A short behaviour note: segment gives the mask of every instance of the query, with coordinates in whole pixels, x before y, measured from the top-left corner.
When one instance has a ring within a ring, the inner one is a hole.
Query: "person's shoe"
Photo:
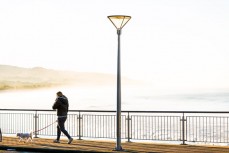
[[[73,138],[70,138],[68,142],[68,144],[71,144],[73,140]]]
[[[53,143],[60,143],[60,141],[56,139],[57,140],[53,140]]]

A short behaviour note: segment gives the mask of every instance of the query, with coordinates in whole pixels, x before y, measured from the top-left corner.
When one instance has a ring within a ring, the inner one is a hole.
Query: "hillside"
[[[32,88],[49,87],[63,85],[68,85],[73,84],[86,86],[91,85],[106,85],[110,84],[115,85],[116,81],[116,76],[111,74],[95,73],[80,72],[62,71],[47,69],[41,67],[27,68],[23,68],[14,66],[4,65],[0,65],[0,90],[13,89],[21,89]],[[132,82],[131,80],[124,78],[122,80],[124,84],[124,82],[128,82],[128,83]]]

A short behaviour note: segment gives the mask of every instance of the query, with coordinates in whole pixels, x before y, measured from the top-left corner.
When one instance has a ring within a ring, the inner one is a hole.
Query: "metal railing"
[[[185,144],[188,142],[220,143],[229,143],[229,112],[211,112],[189,111],[122,111],[121,121],[122,121],[121,139],[127,139],[127,141],[136,140],[166,141],[174,141],[181,142],[181,144]],[[24,132],[35,131],[35,137],[42,136],[56,136],[56,123],[44,129],[43,128],[56,121],[56,113],[52,110],[37,110],[15,109],[0,109],[0,127],[3,134],[14,134],[18,132]],[[86,138],[103,138],[114,139],[116,136],[116,111],[84,110],[70,110],[65,126],[71,136],[76,137],[79,139]]]

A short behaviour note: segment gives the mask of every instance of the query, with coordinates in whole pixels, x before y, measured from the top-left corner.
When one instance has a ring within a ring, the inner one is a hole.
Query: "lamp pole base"
[[[120,146],[121,147],[117,147],[112,151],[124,151],[124,149]]]

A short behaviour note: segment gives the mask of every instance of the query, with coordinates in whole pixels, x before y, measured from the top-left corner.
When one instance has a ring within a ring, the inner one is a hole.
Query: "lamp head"
[[[109,19],[116,28],[117,30],[121,30],[131,18],[131,16],[121,15],[112,15],[107,17],[109,18]]]

